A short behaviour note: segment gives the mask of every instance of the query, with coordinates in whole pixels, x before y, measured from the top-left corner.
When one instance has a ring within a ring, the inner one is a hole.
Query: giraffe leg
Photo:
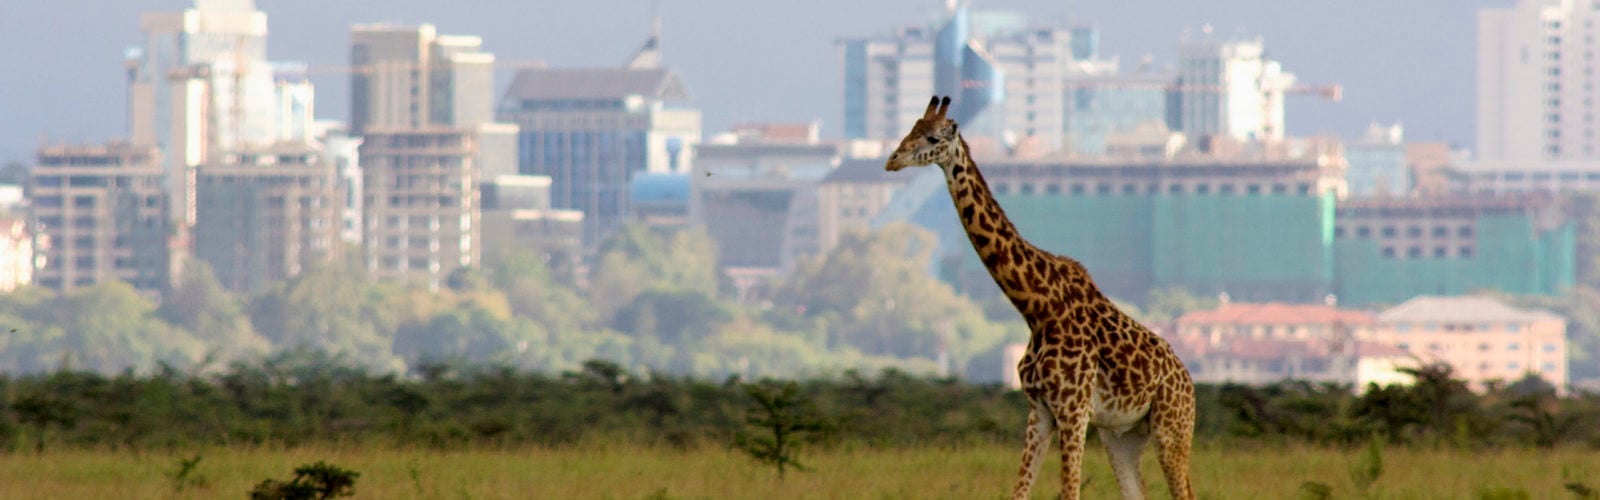
[[[1082,459],[1090,417],[1086,391],[1078,391],[1086,397],[1070,397],[1062,403],[1056,413],[1057,426],[1061,443],[1061,475],[1062,489],[1059,498],[1075,500],[1080,497]]]
[[[1120,434],[1104,429],[1097,430],[1100,440],[1105,444],[1123,499],[1128,500],[1142,499],[1148,496],[1145,486],[1141,478],[1139,459],[1150,433],[1147,423],[1142,423]]]
[[[1150,424],[1158,446],[1159,459],[1173,499],[1195,499],[1189,478],[1189,467],[1191,446],[1194,428],[1194,396],[1192,386],[1178,387],[1176,383],[1169,383],[1158,391],[1156,403],[1150,413]]]
[[[1044,461],[1043,453],[1048,449],[1055,424],[1054,418],[1047,407],[1033,400],[1030,404],[1030,411],[1026,436],[1026,442],[1023,454],[1021,467],[1012,497],[1015,500],[1027,499],[1030,495],[1031,488],[1040,472]]]

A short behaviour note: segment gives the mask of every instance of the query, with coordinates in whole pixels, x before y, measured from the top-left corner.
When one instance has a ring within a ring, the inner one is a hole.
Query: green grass
[[[876,449],[847,447],[803,450],[801,460],[815,470],[790,474],[785,481],[735,450],[712,449],[688,451],[610,446],[590,448],[441,451],[324,447],[288,449],[238,448],[193,449],[169,452],[58,451],[0,454],[0,490],[5,498],[243,498],[253,485],[265,478],[287,479],[295,466],[322,460],[360,473],[356,498],[596,498],[641,499],[664,493],[667,498],[1001,498],[1009,491],[1019,459],[1020,446],[986,446],[958,449]],[[1391,448],[1384,451],[1384,472],[1369,492],[1373,498],[1473,498],[1493,489],[1523,490],[1532,498],[1569,498],[1562,486],[1563,467],[1600,487],[1600,454],[1587,450],[1506,450],[1477,453]],[[1292,447],[1206,447],[1196,450],[1193,465],[1194,484],[1202,498],[1295,498],[1303,481],[1317,481],[1331,486],[1336,499],[1357,497],[1350,471],[1359,451]],[[1117,491],[1102,449],[1094,445],[1087,464],[1086,498],[1115,498]],[[203,455],[194,472],[206,482],[176,495],[169,475],[178,470],[180,459]],[[1153,450],[1147,450],[1143,473],[1155,499],[1166,496]],[[1052,460],[1034,494],[1038,498],[1053,498],[1058,491],[1059,462]]]

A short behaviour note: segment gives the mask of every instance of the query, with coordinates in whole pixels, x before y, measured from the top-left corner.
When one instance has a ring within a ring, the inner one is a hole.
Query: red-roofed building
[[[1369,312],[1337,308],[1333,305],[1314,305],[1275,303],[1255,304],[1230,303],[1225,300],[1217,309],[1187,313],[1176,320],[1174,334],[1168,337],[1198,383],[1224,383],[1267,384],[1289,379],[1352,384],[1359,390],[1374,382],[1381,384],[1405,381],[1395,368],[1413,364],[1411,356],[1405,351],[1389,346],[1357,341],[1378,325],[1377,316]]]

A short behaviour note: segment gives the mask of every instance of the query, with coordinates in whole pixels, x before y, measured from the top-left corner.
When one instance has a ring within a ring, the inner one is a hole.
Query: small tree
[[[321,461],[311,465],[303,465],[295,469],[293,478],[287,482],[267,479],[256,485],[250,493],[251,500],[324,500],[332,498],[354,496],[354,485],[356,478],[361,474]]]
[[[789,467],[799,470],[808,470],[797,458],[803,434],[821,433],[829,429],[829,424],[815,415],[811,405],[800,396],[797,383],[791,382],[777,384],[771,382],[762,384],[749,384],[745,386],[746,392],[757,404],[747,412],[746,421],[751,430],[739,432],[735,437],[735,445],[759,461],[776,467],[781,479]]]

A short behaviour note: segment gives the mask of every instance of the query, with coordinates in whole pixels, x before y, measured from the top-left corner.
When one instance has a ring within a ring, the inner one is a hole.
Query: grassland
[[[735,451],[712,448],[689,451],[613,446],[561,449],[478,450],[457,452],[349,447],[274,449],[219,448],[156,452],[100,451],[54,451],[0,454],[0,490],[5,498],[240,498],[265,477],[286,478],[297,465],[323,460],[360,472],[356,498],[626,498],[1001,498],[1009,489],[1018,459],[1014,447],[993,445],[959,449],[875,449],[846,447],[809,450],[801,457],[814,470],[789,474],[785,480]],[[1600,487],[1600,453],[1582,449],[1485,451],[1480,453],[1392,448],[1384,451],[1384,473],[1368,492],[1375,498],[1476,498],[1491,488],[1523,490],[1532,498],[1571,498],[1563,488],[1563,469]],[[1193,483],[1203,498],[1296,498],[1303,481],[1317,481],[1331,486],[1337,499],[1359,494],[1349,474],[1359,452],[1316,448],[1202,446],[1195,451]],[[1087,463],[1086,498],[1116,498],[1115,484],[1101,450],[1095,447]],[[203,456],[195,472],[206,484],[175,493],[171,474],[177,470],[180,457]],[[1166,496],[1158,467],[1148,452],[1143,473],[1156,499]],[[1057,462],[1051,461],[1034,496],[1047,499],[1057,494]]]

